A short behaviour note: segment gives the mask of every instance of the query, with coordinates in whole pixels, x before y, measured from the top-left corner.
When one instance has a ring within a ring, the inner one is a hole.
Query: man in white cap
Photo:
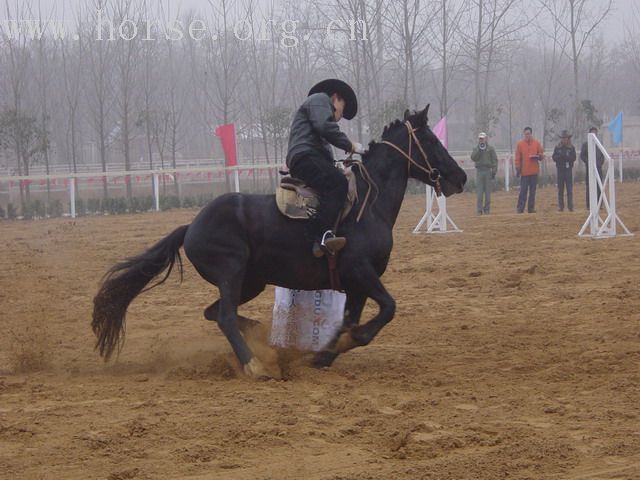
[[[491,191],[493,187],[493,180],[497,172],[498,165],[496,153],[494,147],[488,144],[487,139],[487,135],[484,131],[478,134],[478,144],[472,151],[471,158],[475,165],[476,169],[477,215],[490,214],[490,203]]]
[[[315,257],[334,254],[345,246],[346,239],[335,235],[333,230],[348,193],[348,183],[342,172],[335,167],[331,145],[350,153],[365,153],[363,146],[350,140],[338,127],[337,122],[342,118],[350,120],[356,115],[358,106],[355,91],[346,83],[337,79],[328,79],[317,84],[310,90],[307,98],[296,112],[291,127],[286,162],[292,176],[303,180],[307,186],[317,191],[319,195],[319,206],[315,215],[310,219],[309,232],[313,244],[312,252]]]

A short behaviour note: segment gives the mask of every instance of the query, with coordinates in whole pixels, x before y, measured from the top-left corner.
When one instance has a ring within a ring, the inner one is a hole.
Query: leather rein
[[[440,181],[441,176],[439,170],[431,166],[426,153],[417,138],[415,132],[417,129],[412,127],[411,123],[407,119],[404,124],[407,128],[409,137],[409,142],[408,153],[406,153],[400,148],[391,142],[384,140],[380,142],[392,147],[405,157],[408,161],[408,170],[410,169],[412,164],[417,168],[425,172],[433,183],[437,196],[440,196],[442,193]],[[426,164],[426,168],[415,161],[412,157],[412,145],[414,141],[420,151]]]

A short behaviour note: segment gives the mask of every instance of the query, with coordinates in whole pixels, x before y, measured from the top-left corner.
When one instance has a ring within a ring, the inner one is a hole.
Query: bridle
[[[426,153],[417,138],[415,132],[417,129],[413,128],[409,120],[405,120],[405,126],[407,127],[409,138],[409,142],[408,153],[406,153],[400,148],[391,142],[384,140],[380,142],[392,147],[404,156],[408,161],[408,172],[410,169],[412,164],[419,169],[427,173],[430,181],[434,183],[434,187],[437,195],[440,196],[442,192],[440,181],[441,176],[439,170],[431,166]],[[415,161],[412,157],[412,145],[414,141],[421,153],[426,165],[426,168]]]
[[[380,142],[391,146],[404,156],[408,161],[408,172],[412,164],[416,167],[429,175],[429,180],[433,182],[436,195],[440,196],[442,192],[440,181],[441,176],[439,170],[431,166],[426,153],[419,142],[415,133],[417,129],[413,128],[410,122],[406,119],[405,124],[407,128],[409,136],[409,143],[408,154],[391,142],[384,140]],[[367,204],[371,191],[375,189],[377,194],[378,188],[365,167],[362,161],[353,159],[353,152],[351,152],[346,159],[342,161],[345,166],[357,165],[365,182],[367,183],[368,189],[359,212],[355,221],[359,222],[362,215]],[[414,160],[411,155],[412,151],[412,145],[414,141],[420,151],[426,164],[426,168],[421,165]]]

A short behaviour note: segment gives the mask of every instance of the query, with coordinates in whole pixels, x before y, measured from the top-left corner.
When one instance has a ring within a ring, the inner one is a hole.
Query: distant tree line
[[[621,42],[605,44],[605,26],[614,0],[358,0],[320,2],[313,0],[271,2],[267,7],[255,0],[209,0],[203,10],[167,11],[167,2],[135,0],[88,0],[74,12],[64,11],[68,24],[64,35],[50,27],[63,12],[34,0],[4,1],[0,28],[0,174],[9,171],[27,176],[32,165],[66,165],[71,172],[81,171],[86,164],[99,164],[104,172],[115,162],[127,169],[142,161],[147,167],[175,166],[179,158],[210,158],[222,155],[213,132],[218,124],[236,123],[241,162],[281,163],[285,156],[290,118],[312,84],[325,77],[340,77],[351,83],[359,96],[359,115],[343,127],[351,137],[365,142],[378,137],[386,123],[400,116],[405,108],[422,108],[430,102],[431,124],[447,115],[452,149],[468,149],[478,131],[488,131],[495,146],[510,149],[525,125],[533,125],[536,136],[551,144],[563,128],[574,130],[577,142],[589,124],[599,124],[623,107],[638,112],[640,97],[637,80],[640,69],[640,15],[637,7]],[[21,202],[28,201],[30,187],[21,185]],[[16,28],[25,18],[32,21],[31,29]],[[105,179],[103,197],[109,196]]]

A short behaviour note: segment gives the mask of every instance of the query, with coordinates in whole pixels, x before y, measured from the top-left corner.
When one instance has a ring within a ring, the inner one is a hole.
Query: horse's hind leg
[[[260,322],[245,317],[239,316],[237,312],[238,306],[251,300],[264,290],[264,285],[257,282],[242,282],[242,287],[235,288],[238,283],[235,279],[219,285],[220,298],[206,309],[204,313],[206,319],[217,322],[219,327],[231,345],[246,374],[257,379],[273,377],[264,367],[260,361],[252,352],[241,332],[245,332]]]
[[[219,287],[220,297],[217,303],[216,313],[215,317],[211,316],[216,319],[219,327],[231,345],[246,374],[256,379],[271,378],[271,376],[251,350],[241,333],[239,326],[237,310],[242,300],[242,291],[244,275],[244,266],[240,263],[226,261],[223,265],[222,263],[211,262],[212,265],[216,265],[215,270],[210,269],[209,265],[197,265],[199,273],[206,279]],[[215,313],[210,310],[210,314]]]
[[[251,282],[244,280],[239,305],[241,305],[250,301],[264,291],[265,284],[261,282]],[[238,326],[242,333],[245,333],[253,328],[262,326],[261,322],[239,315],[237,315]],[[204,314],[205,318],[210,321],[218,321],[220,304],[220,300],[218,300],[205,309]]]
[[[238,326],[240,330],[243,334],[254,328],[262,326],[262,324],[258,321],[238,314],[237,317]],[[206,309],[204,314],[206,319],[212,321],[218,321],[219,309],[219,301],[217,301],[212,304]]]

